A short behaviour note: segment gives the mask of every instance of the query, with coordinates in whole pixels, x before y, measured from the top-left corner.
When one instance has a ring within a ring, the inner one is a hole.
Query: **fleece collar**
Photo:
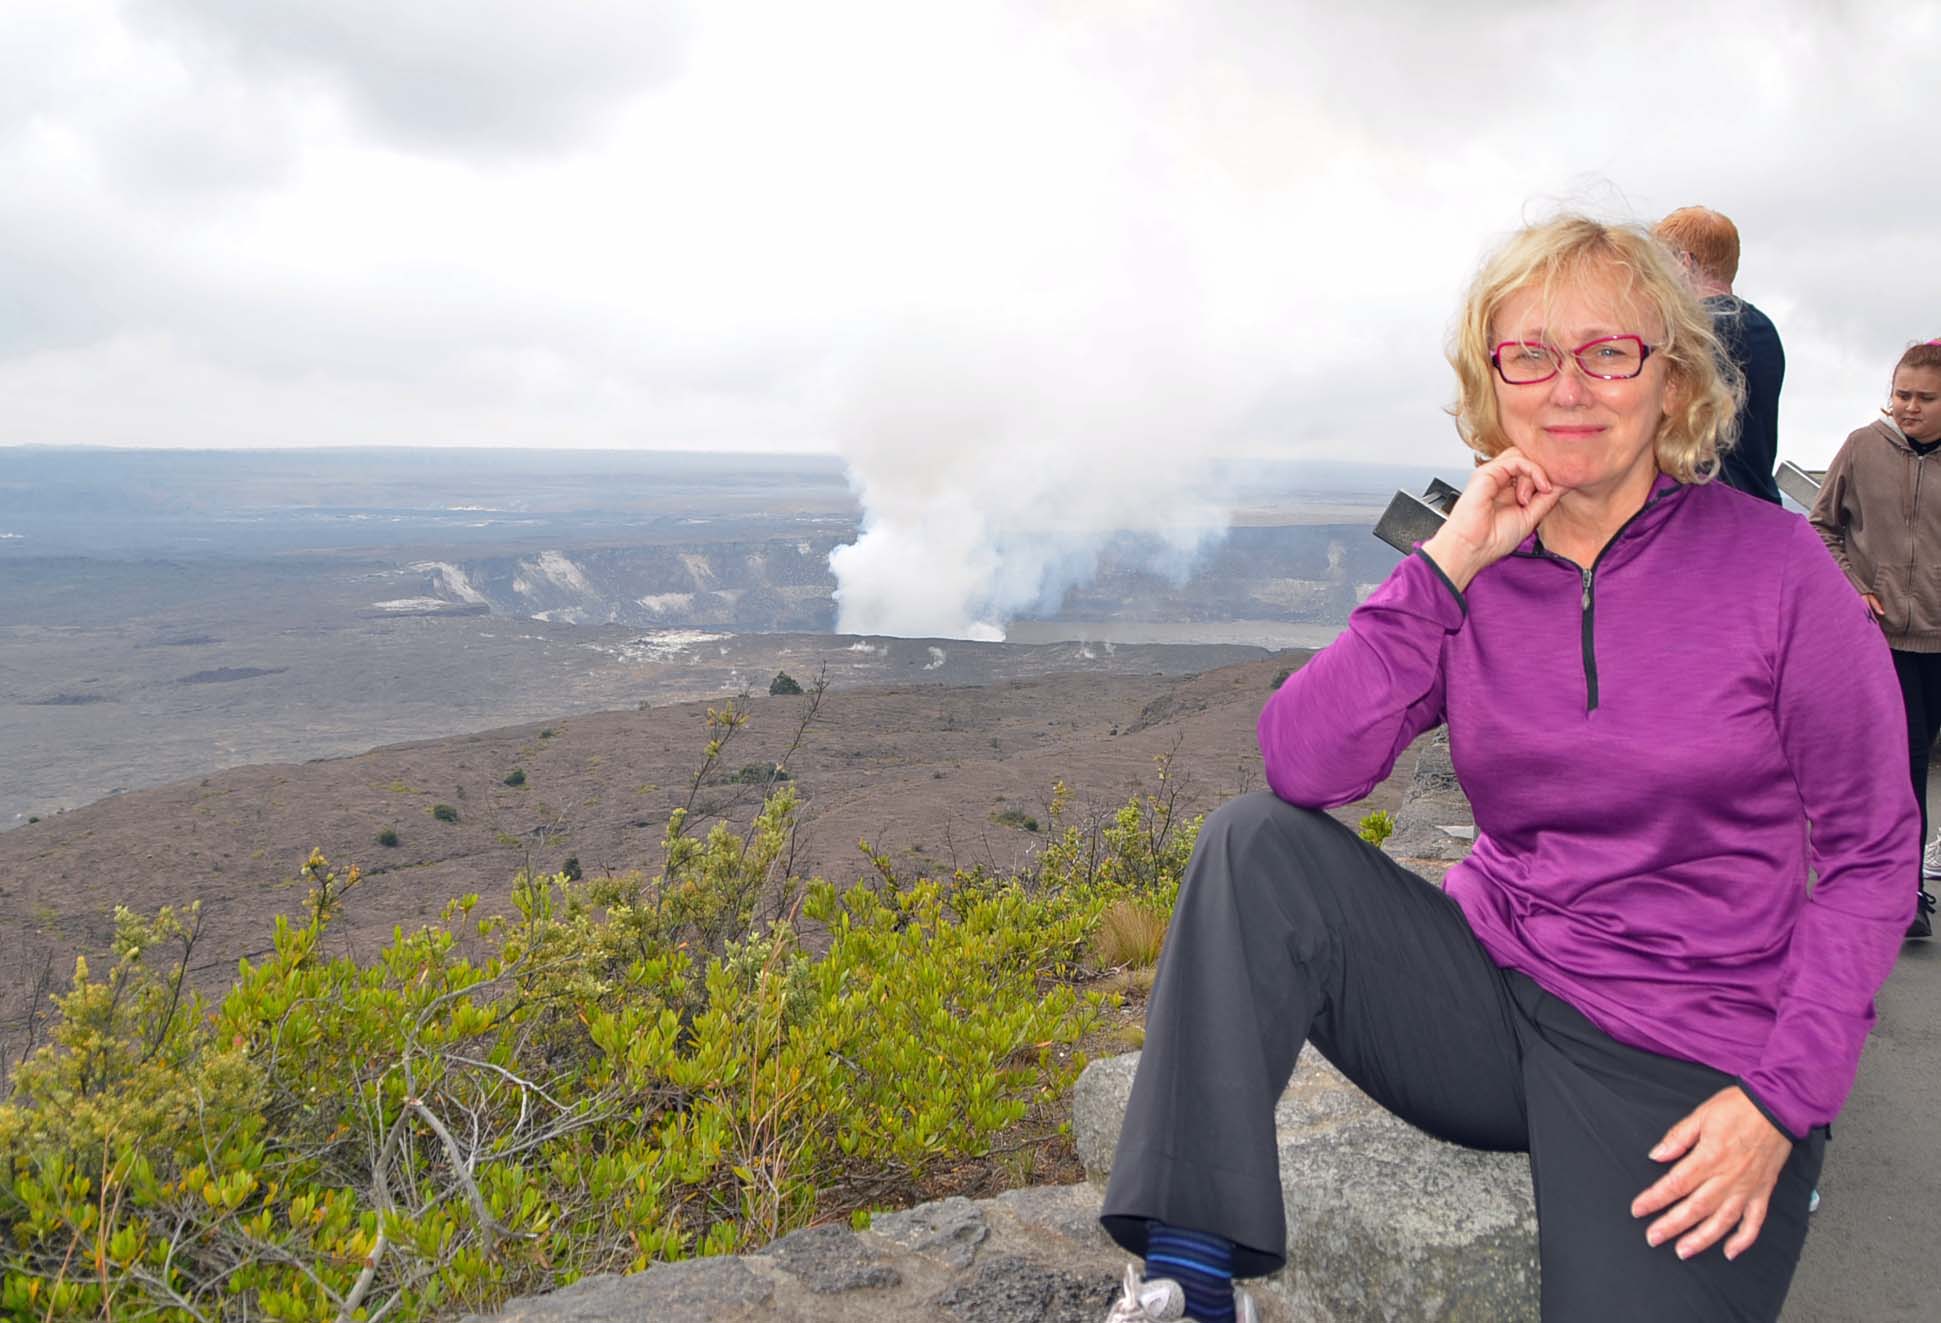
[[[1618,532],[1597,557],[1597,568],[1603,570],[1630,557],[1671,514],[1682,502],[1687,486],[1669,475],[1659,472],[1643,506]],[[1519,556],[1545,556],[1538,533],[1533,531],[1515,551]]]

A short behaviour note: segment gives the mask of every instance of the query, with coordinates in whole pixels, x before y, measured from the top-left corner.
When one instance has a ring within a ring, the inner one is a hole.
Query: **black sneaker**
[[[1932,916],[1936,908],[1936,898],[1923,888],[1918,893],[1918,897],[1916,913],[1907,933],[1908,939],[1921,938],[1931,938],[1933,930]]]

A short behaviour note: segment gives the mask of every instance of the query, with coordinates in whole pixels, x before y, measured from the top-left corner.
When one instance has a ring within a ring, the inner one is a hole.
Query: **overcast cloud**
[[[1700,202],[1732,214],[1746,238],[1739,289],[1778,321],[1789,353],[1781,453],[1816,464],[1879,405],[1893,357],[1910,338],[1941,334],[1935,255],[1941,172],[1932,166],[1941,4],[1371,5],[1143,0],[928,4],[891,0],[524,3],[520,0],[10,0],[0,14],[0,441],[129,445],[466,444],[837,450],[849,458],[884,554],[906,526],[988,524],[959,563],[1047,527],[1114,523],[1163,505],[1144,525],[1181,547],[1221,520],[1217,495],[1191,492],[1194,456],[1256,453],[1459,465],[1441,346],[1460,289],[1485,247],[1521,219],[1567,205],[1630,219]],[[949,613],[962,630],[1014,599],[985,578]],[[1070,548],[1045,547],[1035,591],[1069,573]]]

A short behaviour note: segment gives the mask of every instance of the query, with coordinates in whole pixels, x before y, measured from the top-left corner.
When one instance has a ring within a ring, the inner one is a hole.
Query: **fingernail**
[[[1676,1250],[1677,1256],[1681,1261],[1690,1258],[1693,1251],[1682,1244]]]
[[[1662,1238],[1657,1232],[1647,1232],[1647,1244],[1655,1248],[1661,1243]]]

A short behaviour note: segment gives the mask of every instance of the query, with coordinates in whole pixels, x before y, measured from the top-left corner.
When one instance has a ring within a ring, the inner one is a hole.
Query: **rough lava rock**
[[[1438,1140],[1390,1115],[1313,1051],[1306,1051],[1276,1110],[1280,1174],[1289,1233],[1289,1270],[1252,1287],[1258,1300],[1288,1306],[1288,1317],[1306,1320],[1451,1320],[1460,1323],[1497,1323],[1538,1318],[1536,1219],[1527,1155],[1478,1152]],[[1092,1182],[1104,1185],[1138,1054],[1092,1062],[1077,1085],[1074,1120],[1078,1148]]]

